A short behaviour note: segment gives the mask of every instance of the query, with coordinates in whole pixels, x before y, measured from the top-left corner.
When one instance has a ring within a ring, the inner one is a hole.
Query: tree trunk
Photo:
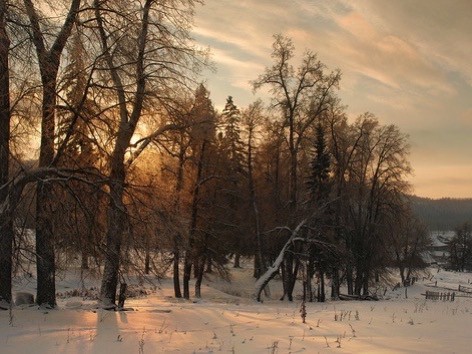
[[[334,268],[333,271],[332,278],[331,297],[332,300],[339,300],[340,289],[340,285],[339,272],[338,268]]]
[[[151,261],[149,245],[146,245],[145,255],[144,268],[144,274],[149,276],[151,268],[150,265]]]
[[[85,270],[88,269],[89,269],[89,264],[88,260],[89,254],[88,250],[84,247],[82,250],[81,255],[81,269]]]
[[[354,284],[354,294],[357,295],[361,295],[362,290],[364,282],[365,272],[364,265],[363,265],[361,260],[358,260],[356,267],[356,274]]]
[[[301,262],[299,258],[297,257],[295,260],[295,265],[291,275],[288,292],[288,299],[289,301],[293,301],[293,293],[294,289],[298,276],[298,272],[300,268]]]
[[[139,31],[138,38],[136,65],[136,86],[132,103],[127,99],[123,84],[108,43],[109,37],[106,33],[102,16],[101,1],[94,0],[93,4],[98,31],[104,58],[110,72],[110,77],[113,82],[119,109],[120,121],[114,148],[110,160],[109,189],[109,202],[107,216],[107,227],[105,251],[105,264],[100,293],[100,300],[105,307],[115,307],[118,276],[121,260],[121,247],[124,231],[126,212],[123,200],[126,175],[126,170],[124,161],[131,139],[134,134],[142,113],[146,87],[146,76],[144,72],[144,63],[149,23],[149,13],[152,2],[148,0],[143,4],[142,12],[141,27]],[[127,109],[132,104],[131,114]]]
[[[362,295],[369,295],[369,282],[370,274],[367,270],[364,274],[363,278],[362,287]]]
[[[107,216],[107,227],[105,253],[105,260],[103,277],[101,283],[100,300],[105,308],[114,306],[116,301],[116,294],[118,282],[118,276],[120,265],[121,247],[124,228],[124,220],[126,216],[123,203],[124,183],[124,166],[121,158],[121,164],[117,155],[114,159],[115,166],[112,166],[112,170],[110,174],[110,192]]]
[[[180,254],[179,243],[181,243],[181,236],[178,232],[173,235],[173,276],[174,296],[181,299],[182,295],[180,284],[180,270],[179,266],[180,262]],[[181,191],[183,187],[184,167],[185,159],[185,148],[182,141],[180,142],[179,165],[177,175],[175,190],[176,197],[175,198],[174,209],[176,214],[180,216],[180,197]]]
[[[203,278],[204,272],[205,261],[205,257],[200,257],[198,261],[197,261],[195,265],[196,271],[195,292],[195,297],[197,298],[201,298],[201,286]]]
[[[312,280],[315,273],[315,254],[313,245],[310,245],[309,256],[307,268],[307,297],[309,302],[313,302],[314,297],[313,296]]]
[[[198,215],[200,185],[203,172],[203,164],[204,160],[207,141],[203,140],[201,148],[200,156],[198,161],[196,181],[195,182],[195,186],[193,191],[192,206],[191,217],[191,221],[188,244],[184,260],[184,277],[183,281],[184,289],[184,298],[188,299],[190,298],[189,285],[189,281],[190,281],[193,258],[196,257],[194,248],[196,240],[195,241]]]
[[[177,299],[182,297],[180,285],[180,275],[179,270],[180,256],[180,252],[178,248],[179,247],[174,247],[173,256],[173,279],[174,291],[174,295]]]
[[[66,19],[53,44],[47,50],[44,36],[39,23],[39,17],[31,0],[24,0],[26,11],[31,25],[32,39],[35,46],[38,59],[42,86],[42,107],[41,136],[39,162],[39,167],[49,167],[54,161],[55,118],[56,100],[56,83],[61,56],[72,29],[80,4],[81,0],[72,0]],[[39,181],[37,185],[36,218],[36,250],[37,272],[37,304],[46,304],[51,307],[56,306],[55,293],[55,267],[53,234],[51,217],[52,213],[52,188],[50,184]]]
[[[235,256],[234,262],[234,266],[232,267],[237,268],[241,268],[240,263],[240,259],[241,255],[238,253],[236,253]]]
[[[288,251],[285,255],[283,271],[282,273],[284,286],[284,293],[282,297],[283,301],[286,297],[288,301],[293,301],[292,295],[291,292],[291,287],[293,276],[294,259],[293,255],[293,251]]]
[[[125,301],[126,300],[126,296],[127,284],[125,283],[121,283],[120,286],[118,304],[118,309],[123,310]]]
[[[56,307],[55,290],[55,262],[54,235],[52,226],[53,202],[52,194],[53,188],[50,183],[39,181],[37,185],[36,208],[36,251],[37,273],[37,295],[36,300],[39,305],[45,304],[51,307]],[[45,167],[50,166],[54,158],[55,115],[56,95],[56,72],[47,75],[43,74],[42,80],[43,86],[42,118],[41,127],[41,138],[39,162],[39,167]]]
[[[325,279],[324,272],[322,271],[320,271],[319,283],[319,287],[318,302],[325,302]]]
[[[348,292],[349,295],[354,295],[354,290],[353,273],[353,269],[351,264],[349,260],[346,269],[346,277]]]
[[[189,284],[191,276],[192,264],[192,256],[189,254],[191,250],[187,250],[185,254],[184,260],[184,264],[183,285],[183,296],[186,300],[190,298],[190,291]]]
[[[211,256],[208,256],[206,262],[206,266],[205,273],[211,273],[213,272],[212,265],[212,260]]]
[[[37,278],[37,295],[36,300],[37,304],[52,307],[56,307],[55,290],[55,262],[54,235],[52,231],[52,224],[50,219],[52,215],[51,200],[50,196],[52,191],[52,187],[49,183],[37,182],[37,189],[36,220],[36,246]]]
[[[259,278],[259,276],[267,270],[267,266],[266,261],[264,255],[264,249],[262,236],[260,230],[260,218],[259,211],[256,194],[253,172],[253,158],[252,147],[253,131],[253,127],[249,128],[248,143],[248,152],[247,156],[248,174],[248,185],[250,200],[252,207],[253,214],[254,220],[254,232],[256,239],[256,245],[254,275],[255,278]]]
[[[261,267],[261,261],[258,253],[256,250],[256,253],[254,257],[253,270],[253,277],[257,279],[258,278],[259,278],[262,273],[263,273]]]
[[[10,119],[11,121],[9,86],[9,57],[10,40],[7,33],[5,16],[7,7],[5,0],[0,0],[0,187],[5,186],[9,179],[10,139]],[[0,220],[0,260],[0,300],[2,299],[11,304],[12,295],[11,293],[12,279],[12,266],[13,238],[14,232],[12,219],[10,213],[6,213]],[[8,188],[0,189],[0,206],[8,199]]]

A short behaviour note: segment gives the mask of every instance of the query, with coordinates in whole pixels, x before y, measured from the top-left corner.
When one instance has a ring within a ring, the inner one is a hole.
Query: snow
[[[154,281],[155,285],[140,285],[149,295],[128,299],[125,305],[135,311],[111,312],[95,308],[95,301],[86,297],[59,297],[57,310],[42,310],[24,305],[12,308],[12,325],[9,311],[0,311],[0,350],[1,354],[14,353],[181,353],[386,353],[470,353],[470,338],[469,329],[472,325],[472,298],[459,297],[453,302],[426,300],[421,294],[427,290],[447,292],[461,284],[467,286],[472,279],[472,274],[432,270],[411,287],[387,291],[385,299],[378,301],[329,301],[325,303],[306,303],[307,321],[304,325],[300,316],[300,299],[290,303],[276,300],[282,293],[280,281],[275,278],[270,284],[273,300],[265,298],[262,304],[254,300],[254,280],[248,263],[244,269],[232,269],[232,283],[212,277],[205,279],[202,288],[202,299],[193,301],[180,300],[172,297],[172,283],[170,279]],[[58,291],[71,294],[74,289],[90,289],[85,294],[92,294],[99,279],[91,275],[81,279],[78,270],[58,279]],[[34,282],[28,279],[15,283],[15,290],[33,292]],[[137,283],[137,278],[127,280]]]
[[[430,234],[431,242],[431,246],[435,248],[442,247],[447,247],[447,242],[452,239],[455,235],[455,231],[432,231]]]

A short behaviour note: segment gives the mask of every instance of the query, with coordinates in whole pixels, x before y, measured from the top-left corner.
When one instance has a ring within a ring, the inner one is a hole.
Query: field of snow
[[[405,287],[392,291],[391,286],[382,301],[341,301],[321,303],[307,303],[307,323],[302,323],[299,299],[291,303],[265,299],[261,305],[252,299],[254,281],[249,267],[232,270],[233,281],[229,283],[215,279],[206,279],[202,288],[202,300],[177,300],[172,297],[172,284],[168,279],[145,286],[149,295],[127,299],[126,305],[135,311],[111,312],[94,309],[94,301],[74,296],[74,289],[93,287],[97,281],[91,276],[81,280],[71,272],[67,278],[58,280],[58,291],[69,295],[59,298],[57,310],[43,310],[36,307],[16,307],[11,311],[0,311],[0,353],[217,353],[467,353],[471,352],[472,298],[459,297],[453,302],[426,300],[421,294],[428,290],[448,292],[460,285],[466,286],[472,278],[472,274],[431,270],[431,278],[419,281],[408,289],[405,299]],[[33,290],[34,282],[25,280],[16,284],[15,290]],[[280,294],[280,283],[271,283],[272,298],[277,299]],[[437,282],[437,287],[429,287]]]

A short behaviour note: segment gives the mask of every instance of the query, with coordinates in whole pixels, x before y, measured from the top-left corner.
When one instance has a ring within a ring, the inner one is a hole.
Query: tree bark
[[[319,287],[318,302],[325,302],[325,279],[324,272],[322,271],[320,271],[319,283]]]
[[[180,285],[180,274],[179,269],[180,257],[180,253],[179,249],[177,245],[174,245],[173,258],[173,276],[174,296],[177,298],[181,298],[182,296]]]
[[[195,267],[196,271],[195,292],[195,297],[197,298],[201,298],[201,286],[203,278],[204,272],[205,261],[206,261],[205,257],[200,257],[198,261],[196,262]]]
[[[235,256],[234,263],[233,267],[236,268],[241,268],[240,261],[241,255],[238,253],[236,253]]]
[[[144,274],[149,276],[151,268],[150,265],[150,254],[149,245],[146,245],[145,255],[144,268]]]
[[[173,236],[173,276],[174,296],[181,299],[182,295],[180,284],[180,272],[179,268],[180,260],[180,248],[179,244],[182,239],[180,232],[176,232]],[[181,140],[180,142],[179,165],[177,173],[177,177],[175,189],[176,196],[174,205],[174,209],[176,214],[180,215],[180,194],[183,187],[184,168],[185,158],[185,149]]]
[[[313,302],[313,290],[312,283],[313,277],[315,273],[315,253],[314,246],[310,245],[309,253],[309,257],[307,267],[307,277],[306,281],[307,293],[307,298],[309,302]]]
[[[340,282],[339,275],[339,271],[337,267],[336,267],[331,271],[333,272],[332,277],[331,297],[332,300],[339,300],[340,288]]]
[[[132,135],[132,130],[127,124],[124,128],[120,129],[117,138],[115,147],[112,154],[109,178],[109,198],[107,216],[107,225],[105,253],[104,272],[101,284],[100,299],[104,307],[114,306],[116,301],[116,294],[118,283],[118,275],[121,262],[121,246],[123,237],[126,215],[125,207],[123,200],[125,185],[125,178],[126,174],[125,170],[124,159],[126,150]]]
[[[10,128],[11,114],[10,110],[9,65],[9,58],[10,40],[6,28],[6,21],[5,16],[7,9],[7,5],[5,0],[0,0],[0,205],[4,203],[8,197],[8,189],[6,185],[9,180],[10,138]],[[4,299],[7,303],[11,303],[12,297],[12,267],[13,237],[14,233],[11,215],[4,215],[0,220],[0,300]]]

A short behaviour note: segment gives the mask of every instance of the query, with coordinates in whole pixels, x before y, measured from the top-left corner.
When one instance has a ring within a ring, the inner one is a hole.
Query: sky
[[[339,94],[351,119],[367,111],[374,113],[383,124],[396,124],[402,131],[410,136],[411,152],[410,160],[414,171],[410,179],[416,195],[434,198],[447,197],[472,198],[472,0],[238,0],[207,0],[205,5],[196,9],[194,36],[200,45],[210,47],[217,72],[204,72],[215,107],[223,107],[227,96],[232,95],[236,105],[243,108],[258,98],[252,91],[249,81],[256,79],[271,62],[273,35],[279,33],[292,38],[299,58],[307,48],[317,53],[319,58],[330,70],[338,68],[343,72]]]

